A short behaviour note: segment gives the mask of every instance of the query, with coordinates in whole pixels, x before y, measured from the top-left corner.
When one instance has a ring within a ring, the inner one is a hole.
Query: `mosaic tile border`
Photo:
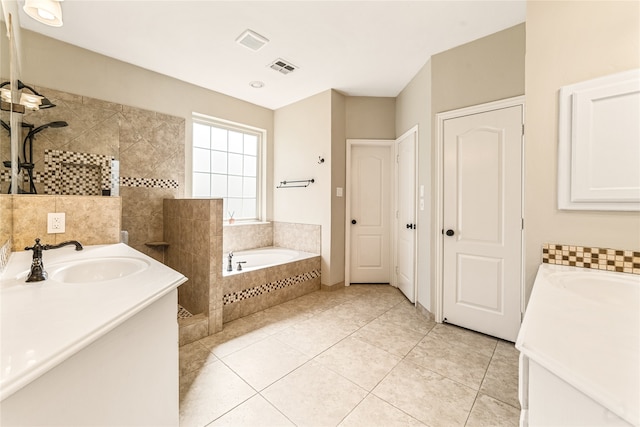
[[[128,187],[149,188],[159,188],[176,189],[180,187],[176,180],[168,179],[147,178],[133,177],[120,177],[119,182],[120,186]],[[52,173],[34,171],[34,182],[41,183],[51,182],[54,178]],[[0,171],[0,182],[10,182],[10,173],[8,170]],[[104,188],[110,188],[111,178],[109,178],[109,184]],[[25,176],[24,183],[29,183]],[[45,193],[49,195],[54,193]]]
[[[311,271],[299,274],[298,275],[268,283],[251,288],[245,289],[241,291],[223,295],[223,306],[251,298],[259,296],[263,294],[281,289],[314,279],[321,276],[321,269],[316,269]]]
[[[132,187],[155,188],[171,188],[176,189],[180,186],[177,181],[169,179],[143,178],[136,177],[120,177],[120,186]]]
[[[575,246],[556,244],[544,244],[542,249],[543,255],[543,263],[559,265],[572,266],[595,269],[640,275],[640,252],[625,250],[621,250],[606,248]]]

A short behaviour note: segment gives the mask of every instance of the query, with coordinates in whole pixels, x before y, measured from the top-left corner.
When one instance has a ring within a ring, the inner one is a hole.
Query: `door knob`
[[[357,225],[357,221],[354,219],[352,219],[351,222],[351,224],[355,225],[356,223]]]
[[[451,229],[448,229],[445,234],[448,236],[452,236],[456,233]]]
[[[406,224],[406,228],[409,229],[416,229],[416,224]]]

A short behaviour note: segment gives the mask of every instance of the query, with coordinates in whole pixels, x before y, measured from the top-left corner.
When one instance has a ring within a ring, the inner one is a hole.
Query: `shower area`
[[[178,318],[180,334],[179,340],[182,345],[222,330],[222,287],[215,285],[221,282],[222,274],[221,270],[223,201],[222,199],[165,199],[163,203],[164,217],[164,240],[167,244],[165,255],[165,264],[185,275],[189,280],[178,288]]]

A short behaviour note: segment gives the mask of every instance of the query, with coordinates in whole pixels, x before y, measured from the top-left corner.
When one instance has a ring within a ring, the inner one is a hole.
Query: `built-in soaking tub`
[[[287,263],[319,256],[316,254],[283,248],[273,247],[262,248],[243,251],[233,252],[232,263],[232,271],[229,271],[228,253],[224,255],[223,276],[235,274]],[[240,265],[241,270],[238,269]]]
[[[222,279],[223,301],[223,322],[227,322],[253,313],[320,289],[320,256],[316,254],[284,248],[270,247],[234,252],[232,260],[233,270],[228,272],[228,253],[223,253],[223,275]],[[236,270],[240,262],[241,271]]]

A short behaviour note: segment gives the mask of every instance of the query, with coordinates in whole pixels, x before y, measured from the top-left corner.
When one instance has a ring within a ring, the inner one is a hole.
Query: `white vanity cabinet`
[[[526,376],[528,385],[526,392],[521,390],[521,394],[526,393],[528,399],[525,404],[529,407],[522,418],[521,426],[598,426],[602,427],[609,426],[633,426],[605,407],[535,362],[528,360],[528,371],[521,373]],[[521,380],[520,387],[524,386]]]
[[[124,245],[112,245],[102,247],[86,247],[82,254],[83,259],[104,259],[132,257],[148,262],[148,269],[124,278],[94,283],[58,283],[49,280],[34,285],[24,285],[21,269],[12,270],[11,263],[15,261],[24,268],[24,254],[13,254],[8,270],[1,276],[2,322],[0,426],[177,426],[179,419],[179,386],[177,300],[177,286],[187,280],[184,276]],[[63,259],[65,255],[74,256],[72,249],[50,258],[46,265],[53,267],[58,262],[77,262]]]
[[[640,280],[638,275],[608,272],[581,268],[542,264],[538,271],[533,290],[516,344],[520,353],[519,399],[522,406],[520,426],[640,426]]]

